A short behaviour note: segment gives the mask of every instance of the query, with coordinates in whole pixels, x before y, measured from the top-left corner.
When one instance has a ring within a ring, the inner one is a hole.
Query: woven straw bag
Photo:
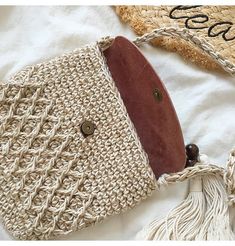
[[[0,215],[6,228],[17,239],[48,239],[87,227],[111,215],[120,213],[134,206],[147,197],[155,190],[162,185],[182,181],[200,174],[215,174],[225,179],[226,186],[229,194],[233,194],[234,190],[233,174],[235,161],[232,154],[227,170],[214,166],[200,166],[187,168],[180,173],[163,175],[157,181],[148,163],[148,158],[141,145],[138,137],[106,64],[102,51],[105,47],[109,46],[113,39],[107,38],[46,62],[28,67],[14,75],[10,80],[0,84],[0,137],[1,141],[0,150]],[[135,40],[137,44],[159,34],[161,30]],[[230,200],[234,202],[234,195]]]
[[[165,5],[161,6],[153,6],[139,5],[127,6],[116,6],[116,12],[124,22],[128,23],[139,36],[149,32],[157,28],[175,28],[179,30],[186,29],[196,38],[203,39],[206,41],[206,45],[211,47],[213,52],[217,53],[219,58],[223,59],[225,63],[229,63],[230,67],[234,69],[235,65],[235,6],[217,6],[191,5],[169,6]],[[198,47],[187,40],[182,40],[180,37],[162,36],[153,40],[153,44],[178,53],[184,57],[188,61],[190,61],[205,68],[215,70],[221,70],[221,66],[218,65],[217,58],[213,59],[202,51]]]

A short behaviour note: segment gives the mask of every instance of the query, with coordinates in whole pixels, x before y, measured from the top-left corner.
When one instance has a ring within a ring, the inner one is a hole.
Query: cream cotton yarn
[[[0,107],[0,137],[1,141],[0,158],[0,215],[5,226],[16,239],[47,239],[86,227],[112,214],[118,213],[132,207],[151,194],[155,187],[155,178],[148,164],[147,157],[141,145],[105,63],[101,52],[97,44],[93,44],[47,62],[32,66],[18,73],[9,81],[1,84]],[[80,125],[86,120],[92,121],[96,126],[94,134],[86,137],[80,132]]]

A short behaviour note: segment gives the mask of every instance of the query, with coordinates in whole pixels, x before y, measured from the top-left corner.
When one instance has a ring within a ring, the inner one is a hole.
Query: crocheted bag
[[[107,67],[98,44],[92,44],[68,54],[56,58],[48,62],[29,67],[18,73],[9,81],[1,86],[1,123],[0,130],[1,138],[0,167],[0,213],[6,228],[17,238],[24,239],[46,239],[82,228],[101,220],[109,215],[123,211],[135,205],[141,200],[149,196],[156,186],[154,174],[148,164],[147,157],[140,143]],[[83,136],[92,133],[92,137]]]
[[[0,215],[5,226],[15,238],[24,239],[47,239],[86,227],[99,221],[110,215],[119,213],[137,204],[152,193],[152,191],[164,184],[180,181],[203,174],[215,174],[225,178],[226,187],[229,194],[234,194],[234,158],[230,160],[228,171],[218,167],[201,165],[187,168],[176,174],[168,174],[156,179],[149,165],[147,156],[141,144],[105,62],[101,49],[110,46],[113,38],[107,38],[97,43],[89,45],[70,53],[37,65],[28,67],[18,73],[5,83],[1,83],[0,98],[0,137],[1,141],[0,150]],[[136,44],[160,33],[155,31],[149,35],[136,40]],[[230,196],[230,201],[234,202],[234,196]]]

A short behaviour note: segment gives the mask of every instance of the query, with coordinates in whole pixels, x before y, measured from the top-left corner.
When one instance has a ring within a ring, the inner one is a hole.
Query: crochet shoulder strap
[[[232,63],[225,59],[217,52],[215,50],[212,45],[209,44],[205,39],[201,38],[198,37],[194,35],[186,29],[179,29],[172,27],[168,28],[163,28],[155,29],[150,32],[145,34],[142,36],[136,38],[133,42],[138,46],[139,46],[144,43],[151,41],[156,38],[163,36],[179,38],[184,39],[184,40],[192,43],[197,47],[206,53],[220,65],[223,69],[229,73],[234,76],[235,74],[235,67]]]

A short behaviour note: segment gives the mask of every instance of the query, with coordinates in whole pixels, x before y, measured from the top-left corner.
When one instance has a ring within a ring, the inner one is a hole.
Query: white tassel
[[[203,179],[204,187],[204,191],[207,205],[207,209],[203,225],[202,225],[199,233],[196,237],[196,240],[234,240],[235,238],[234,234],[231,228],[229,218],[229,209],[227,199],[227,194],[223,183],[221,177],[211,176],[205,176]]]
[[[229,220],[229,215],[227,198],[227,194],[223,183],[221,177],[210,175],[206,175],[204,176],[200,176],[190,179],[190,188],[188,197],[177,206],[177,207],[170,211],[166,218],[158,220],[155,220],[137,234],[137,239],[142,240],[230,240],[234,239],[234,234],[232,231]],[[201,155],[201,163],[208,164],[208,159]]]
[[[197,177],[190,180],[190,192],[187,198],[183,201],[174,209],[170,211],[166,218],[159,220],[153,221],[150,225],[146,227],[137,235],[137,239],[150,240],[193,240],[199,231],[201,225],[204,219],[206,209],[206,205],[204,195],[202,191],[202,182],[201,177]]]

